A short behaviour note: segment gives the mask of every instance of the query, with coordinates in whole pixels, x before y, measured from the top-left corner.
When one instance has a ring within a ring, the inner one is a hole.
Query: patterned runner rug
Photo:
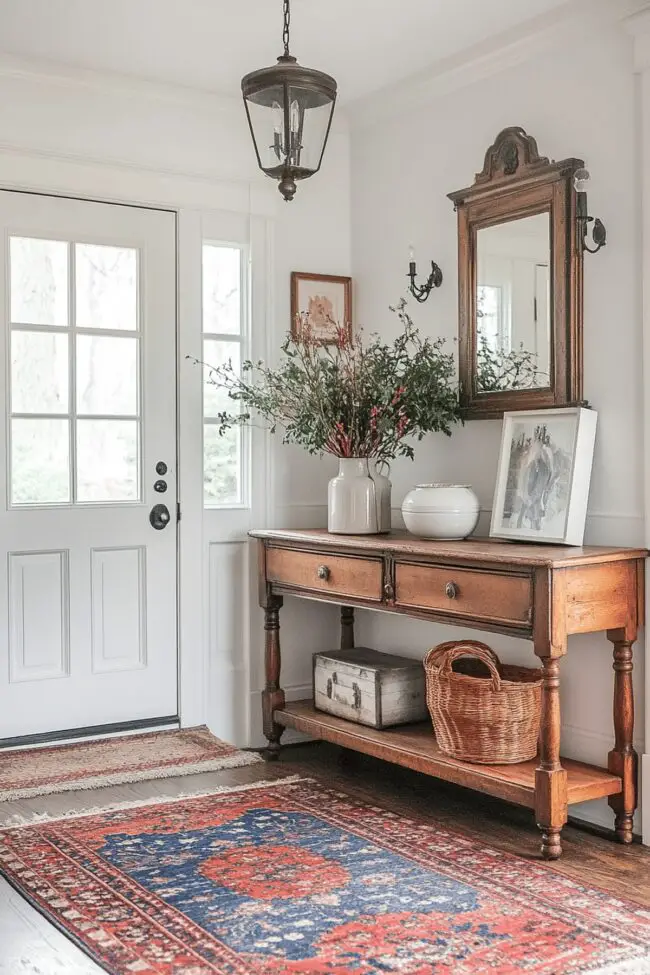
[[[578,884],[542,865],[494,850],[428,821],[405,818],[305,780],[290,779],[214,794],[0,831],[0,871],[38,909],[112,975],[390,975],[529,975],[647,975],[650,971],[650,912]]]
[[[111,738],[66,745],[18,750],[0,750],[0,802],[81,789],[92,789],[106,786],[244,766],[262,761],[258,754],[242,751],[212,735],[205,726],[181,731],[165,731]]]

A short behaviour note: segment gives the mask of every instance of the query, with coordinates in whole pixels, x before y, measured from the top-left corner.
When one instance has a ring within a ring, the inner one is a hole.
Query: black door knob
[[[162,504],[155,504],[151,510],[149,516],[150,523],[155,530],[162,530],[168,525],[171,519],[170,513],[166,505]]]

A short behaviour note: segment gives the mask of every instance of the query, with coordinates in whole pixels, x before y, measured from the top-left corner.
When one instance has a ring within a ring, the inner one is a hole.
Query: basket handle
[[[452,665],[455,660],[465,657],[472,657],[478,659],[488,667],[492,681],[492,689],[498,692],[501,688],[501,675],[499,669],[500,664],[497,656],[491,648],[477,641],[458,642],[444,654],[439,671],[441,676],[449,677],[452,672]]]
[[[471,640],[457,641],[459,640],[453,640],[441,643],[429,649],[424,658],[423,663],[426,670],[433,666],[439,666],[438,662],[443,660],[446,653],[455,648],[461,644],[472,651],[480,649],[493,654],[498,667],[500,663],[496,655],[488,645],[479,641]]]

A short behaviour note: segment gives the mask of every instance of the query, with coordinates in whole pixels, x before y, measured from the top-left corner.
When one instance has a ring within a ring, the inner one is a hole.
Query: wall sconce
[[[416,285],[415,280],[417,274],[414,251],[412,247],[409,248],[409,271],[407,276],[410,280],[409,290],[418,302],[422,303],[426,301],[433,288],[437,288],[441,285],[443,278],[442,272],[438,265],[433,261],[431,263],[431,271],[427,280],[422,286]]]
[[[606,228],[600,219],[589,216],[587,200],[587,187],[591,177],[587,169],[581,168],[574,173],[574,186],[576,193],[577,206],[576,208],[578,227],[583,249],[591,253],[596,253],[606,245]],[[595,247],[590,247],[587,242],[587,235],[588,225],[593,221],[592,237]]]

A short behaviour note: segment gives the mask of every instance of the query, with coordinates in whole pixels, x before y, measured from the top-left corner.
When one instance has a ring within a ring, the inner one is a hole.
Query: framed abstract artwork
[[[545,410],[510,412],[504,414],[501,448],[493,507],[490,535],[499,538],[581,546],[583,542],[597,421],[597,414],[590,409],[571,407]]]
[[[348,277],[300,272],[291,272],[291,333],[295,340],[300,340],[307,324],[311,334],[311,340],[322,345],[332,344],[337,341],[338,330],[342,328],[346,330],[348,341],[352,336],[352,279]]]

